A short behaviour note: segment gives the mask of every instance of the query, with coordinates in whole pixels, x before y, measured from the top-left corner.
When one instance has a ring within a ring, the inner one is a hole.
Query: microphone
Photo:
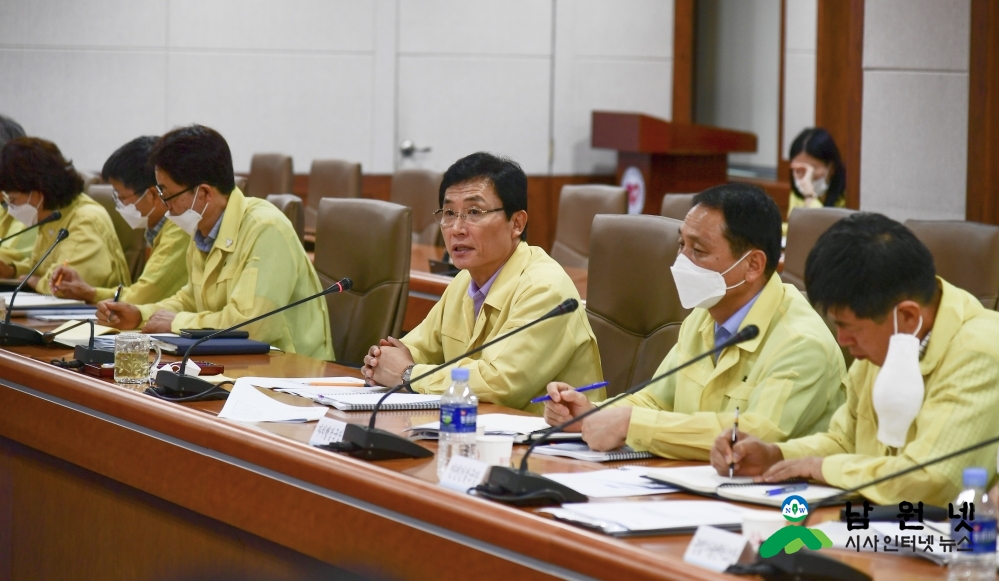
[[[328,446],[328,449],[345,452],[352,456],[367,460],[379,460],[405,458],[421,458],[433,456],[430,451],[408,439],[387,431],[375,428],[376,417],[384,401],[392,394],[404,389],[409,389],[410,385],[516,334],[546,320],[573,312],[579,308],[579,301],[570,297],[541,317],[439,365],[429,371],[396,386],[386,392],[374,406],[368,425],[347,424],[341,442]]]
[[[232,331],[328,294],[345,292],[351,289],[353,284],[351,279],[344,278],[320,292],[232,326],[212,333],[195,341],[185,352],[177,373],[164,367],[157,372],[155,383],[162,391],[158,392],[151,390],[153,395],[166,399],[192,401],[201,396],[220,396],[227,397],[228,392],[216,394],[209,393],[216,389],[215,385],[198,378],[184,375],[186,365],[194,349],[204,342],[225,333]]]
[[[114,352],[103,349],[94,348],[95,334],[95,325],[93,320],[89,318],[57,331],[51,331],[43,333],[42,340],[45,345],[51,344],[57,336],[89,322],[90,328],[90,336],[88,345],[76,345],[74,351],[74,359],[78,361],[82,364],[97,364],[114,363]]]
[[[522,458],[519,469],[497,466],[491,468],[487,482],[475,488],[477,494],[491,500],[522,506],[540,506],[548,504],[559,504],[567,502],[588,502],[588,497],[568,487],[527,470],[529,457],[537,446],[550,440],[552,435],[604,409],[606,405],[629,395],[636,393],[651,384],[659,381],[707,357],[718,353],[731,346],[754,339],[760,333],[757,325],[748,325],[722,344],[689,360],[678,366],[646,381],[642,382],[607,400],[603,406],[597,406],[584,413],[548,430],[543,436],[532,442]]]
[[[0,239],[0,244],[6,241],[21,235],[28,231],[32,230],[48,223],[61,219],[62,216],[60,210],[54,210],[49,216],[22,230],[4,238]]]
[[[56,246],[69,236],[69,231],[63,228],[58,232],[55,240],[39,261],[35,265],[13,291],[4,321],[0,326],[0,346],[42,345],[44,343],[42,333],[32,328],[10,322],[16,296],[25,285],[29,279],[54,250]]]

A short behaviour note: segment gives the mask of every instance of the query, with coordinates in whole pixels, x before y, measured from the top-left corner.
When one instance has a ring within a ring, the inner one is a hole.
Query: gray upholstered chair
[[[291,222],[300,241],[304,242],[304,225],[305,219],[304,204],[301,198],[294,194],[284,193],[286,194],[269,194],[266,198],[267,201],[273,204],[287,216]]]
[[[443,246],[443,240],[440,230],[440,226],[434,218],[433,214],[439,207],[439,190],[443,177],[441,173],[420,169],[404,169],[396,172],[392,178],[390,196],[391,202],[412,208],[412,235],[413,243],[426,245]]]
[[[805,263],[808,255],[820,236],[830,227],[839,220],[852,214],[854,210],[842,208],[797,208],[790,214],[785,247],[783,271],[781,277],[784,282],[795,285],[801,292],[805,293],[804,275],[805,269]]]
[[[556,233],[550,256],[564,267],[587,268],[590,248],[591,228],[595,216],[599,214],[623,214],[627,212],[627,191],[622,187],[602,185],[568,185],[561,188]]]
[[[267,154],[254,154],[251,160],[250,172],[248,178],[247,189],[243,193],[251,197],[265,198],[269,194],[293,192],[293,163],[291,157],[283,154],[275,153]]]
[[[360,198],[362,194],[362,179],[361,164],[357,163],[333,159],[318,159],[313,161],[311,165],[305,211],[305,230],[314,231],[316,227],[316,220],[318,212],[319,201],[324,198]]]
[[[928,248],[933,256],[937,272],[946,281],[973,294],[989,309],[996,309],[999,292],[999,226],[965,221],[933,221],[909,220],[904,223]]]
[[[344,277],[352,278],[354,284],[351,291],[327,297],[334,348],[338,362],[360,365],[368,348],[387,336],[399,337],[407,304],[410,272],[412,210],[407,207],[379,200],[326,198],[319,202],[314,264],[322,284],[326,287]]]
[[[680,194],[672,193],[664,195],[661,204],[660,215],[666,217],[682,221],[685,219],[686,215],[691,208],[693,199],[696,193],[682,193]]]
[[[605,379],[611,384],[607,387],[608,397],[620,393],[633,384],[650,378],[677,341],[680,325],[690,311],[683,309],[669,268],[677,257],[680,222],[659,216],[637,215],[598,215],[593,219],[586,307],[589,321],[598,342]]]

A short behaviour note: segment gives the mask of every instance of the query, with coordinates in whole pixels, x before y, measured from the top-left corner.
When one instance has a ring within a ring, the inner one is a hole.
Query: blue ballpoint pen
[[[604,387],[608,385],[608,381],[602,381],[593,384],[587,385],[574,390],[578,392],[582,392],[600,388]],[[531,403],[539,403],[551,400],[551,398],[548,394],[531,400]]]
[[[804,490],[808,488],[808,483],[801,483],[787,486],[780,488],[767,490],[765,493],[768,496],[775,496],[788,493],[793,492]]]

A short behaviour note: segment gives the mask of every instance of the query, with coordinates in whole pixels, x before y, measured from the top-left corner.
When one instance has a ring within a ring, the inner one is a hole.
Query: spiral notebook
[[[807,489],[771,495],[766,492],[777,490],[792,484],[802,484],[801,481],[762,484],[754,483],[752,477],[738,477],[730,478],[719,475],[711,465],[673,468],[648,469],[645,477],[661,483],[668,484],[689,492],[728,500],[780,507],[787,496],[794,495],[802,497],[809,503],[817,502],[841,493],[842,489],[815,484],[807,484]]]
[[[405,410],[417,410],[436,409],[440,408],[440,395],[409,394],[390,394],[379,409],[390,411]],[[315,401],[324,405],[330,406],[342,411],[372,411],[376,403],[382,398],[383,394],[363,394],[319,396]]]
[[[599,462],[650,459],[656,456],[649,452],[637,451],[627,446],[609,451],[596,451],[589,448],[587,444],[576,442],[569,442],[549,445],[535,448],[534,453],[543,455],[560,456],[586,461]]]

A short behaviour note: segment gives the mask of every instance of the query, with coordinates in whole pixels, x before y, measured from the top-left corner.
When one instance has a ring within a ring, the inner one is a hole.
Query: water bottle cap
[[[986,468],[976,467],[970,467],[963,470],[963,479],[965,487],[977,487],[982,488],[986,486],[988,481],[988,474]]]
[[[469,377],[469,370],[466,368],[459,368],[461,367],[452,369],[451,376],[453,381],[468,381]]]

